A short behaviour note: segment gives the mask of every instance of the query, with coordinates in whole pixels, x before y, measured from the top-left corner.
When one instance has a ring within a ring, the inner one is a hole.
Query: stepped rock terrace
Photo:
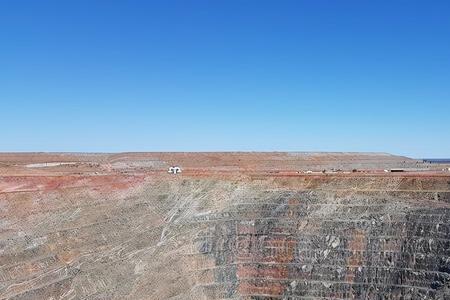
[[[381,153],[122,153],[118,154],[0,153],[0,299],[318,299],[450,299],[450,172],[442,171],[450,166]],[[172,166],[180,166],[182,172],[173,175],[166,171]],[[404,172],[384,172],[401,168]]]

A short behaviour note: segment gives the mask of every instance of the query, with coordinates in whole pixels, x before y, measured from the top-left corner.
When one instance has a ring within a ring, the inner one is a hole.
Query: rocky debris
[[[450,175],[406,174],[379,176],[357,173],[353,175],[310,174],[292,176],[240,174],[229,176],[210,171],[201,177],[187,172],[174,176],[166,172],[142,174],[140,170],[118,175],[113,169],[96,176],[91,173],[71,174],[49,171],[48,167],[23,170],[12,167],[0,179],[0,299],[272,299],[450,299]],[[104,164],[108,159],[94,156],[95,163]],[[23,164],[42,163],[38,158],[28,162],[23,158]],[[300,161],[305,154],[289,156]],[[70,161],[59,156],[55,162]],[[139,165],[145,155],[139,154]],[[222,161],[233,161],[228,156]]]

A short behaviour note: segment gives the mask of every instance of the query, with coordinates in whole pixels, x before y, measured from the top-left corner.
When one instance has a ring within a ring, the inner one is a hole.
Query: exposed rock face
[[[80,161],[78,156],[54,158],[53,164],[37,169],[26,165],[43,163],[41,157],[5,159],[0,179],[0,299],[450,299],[450,174],[442,172],[378,173],[275,174],[277,161],[271,156],[259,164],[248,156],[245,167],[237,162],[233,171],[227,172],[219,162],[210,169],[194,170],[184,169],[182,175],[172,175],[161,169],[138,169],[136,160],[149,168],[176,163],[183,160],[183,153],[169,161],[149,155],[148,161],[161,161],[154,164],[146,163],[146,155],[112,162],[107,156],[97,156],[77,167],[71,164],[55,165],[55,161]],[[401,158],[380,156],[372,159],[376,169],[377,159],[386,165],[409,164],[417,166],[416,162]],[[129,166],[127,172],[116,170],[111,165]],[[337,163],[353,169],[352,163],[343,159]],[[296,156],[295,165],[303,165],[302,156]],[[249,160],[253,165],[252,169],[247,171]],[[360,160],[353,163],[364,165]]]

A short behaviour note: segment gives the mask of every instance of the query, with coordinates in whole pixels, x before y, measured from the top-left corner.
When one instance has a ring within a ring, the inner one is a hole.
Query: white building
[[[178,166],[171,166],[173,167],[169,167],[168,172],[169,173],[176,175],[176,174],[181,173],[181,168]]]

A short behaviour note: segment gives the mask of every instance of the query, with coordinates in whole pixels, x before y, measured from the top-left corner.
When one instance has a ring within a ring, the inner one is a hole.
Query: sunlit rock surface
[[[450,299],[450,174],[443,165],[428,164],[406,158],[384,154],[342,153],[125,153],[116,154],[0,154],[0,299],[377,299]],[[182,173],[175,175],[166,172],[169,166],[181,166]],[[394,168],[404,170],[398,173],[384,172]]]

